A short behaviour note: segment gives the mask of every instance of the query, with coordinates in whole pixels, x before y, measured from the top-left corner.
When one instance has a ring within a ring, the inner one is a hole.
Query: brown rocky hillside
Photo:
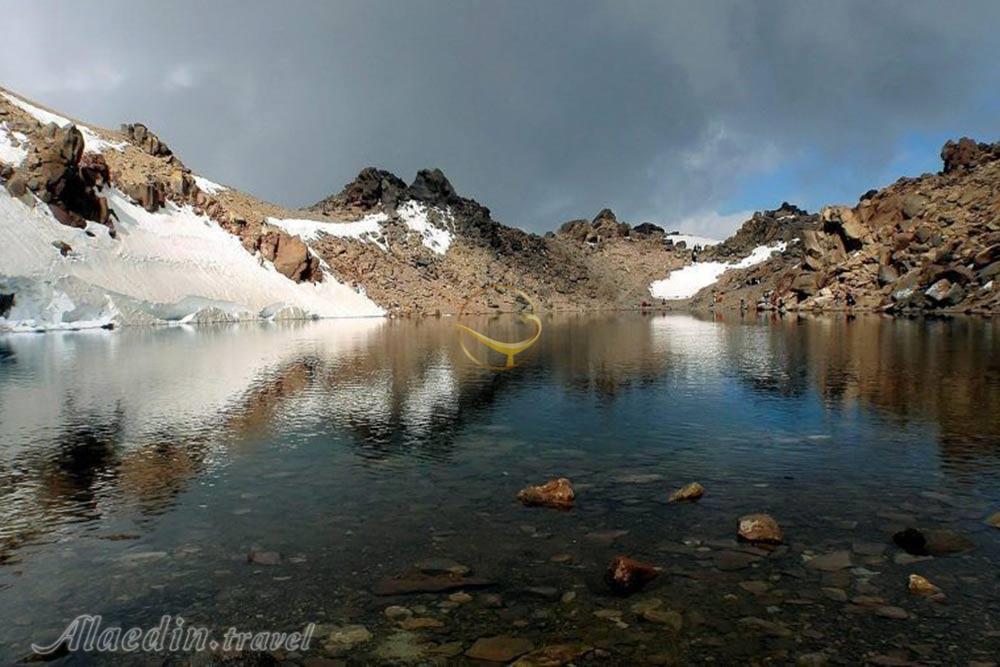
[[[942,151],[943,169],[940,173],[902,179],[880,191],[868,191],[854,207],[832,206],[824,208],[819,217],[796,228],[786,252],[756,266],[726,272],[714,286],[704,289],[691,300],[694,308],[755,308],[759,310],[853,310],[908,314],[921,312],[992,313],[1000,311],[1000,291],[995,280],[1000,273],[1000,144],[980,144],[966,138],[946,144]],[[758,224],[754,218],[733,239]]]

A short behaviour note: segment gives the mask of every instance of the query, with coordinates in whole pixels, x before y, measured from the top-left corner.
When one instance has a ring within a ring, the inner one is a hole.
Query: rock
[[[675,633],[680,632],[683,626],[683,618],[681,614],[673,610],[651,609],[646,609],[640,614],[644,621],[665,626]]]
[[[57,249],[63,257],[67,256],[72,251],[72,247],[67,243],[63,241],[53,241],[51,245]]]
[[[720,570],[725,571],[735,571],[744,569],[761,560],[759,556],[747,553],[727,550],[715,554],[713,558],[715,566]]]
[[[898,532],[893,535],[893,542],[899,547],[911,555],[926,555],[926,538],[922,532],[916,529],[911,527]]]
[[[466,657],[477,660],[507,663],[533,650],[535,645],[527,639],[508,636],[495,636],[477,639],[470,649],[465,652]]]
[[[439,628],[443,627],[444,623],[437,619],[429,617],[412,617],[399,620],[399,626],[404,630],[410,631],[426,629]]]
[[[452,185],[440,169],[423,169],[418,172],[413,182],[409,187],[407,193],[412,199],[434,205],[446,205],[455,201],[458,197]]]
[[[693,482],[673,492],[669,498],[669,502],[688,501],[695,501],[699,499],[704,495],[705,491],[704,487],[699,482]]]
[[[904,219],[909,219],[919,217],[927,203],[927,198],[921,195],[914,194],[905,196],[902,201],[901,209]]]
[[[169,158],[173,156],[172,152],[166,144],[160,140],[158,136],[141,123],[136,123],[132,124],[122,124],[120,128],[121,133],[132,143],[151,155],[158,157]],[[175,158],[174,163],[180,164]]]
[[[799,655],[795,662],[798,667],[824,667],[829,664],[829,658],[828,654],[816,652]]]
[[[875,615],[885,618],[897,620],[903,620],[909,618],[909,614],[902,608],[894,606],[882,606],[875,609]]]
[[[749,581],[739,582],[739,587],[745,591],[754,595],[763,595],[769,591],[771,587],[770,582],[753,580]]]
[[[824,595],[829,599],[835,602],[846,602],[848,599],[847,593],[843,589],[832,587],[825,587],[821,589]]]
[[[995,528],[1000,528],[1000,512],[996,512],[990,516],[985,520],[985,523]]]
[[[937,586],[927,579],[917,574],[910,574],[908,580],[908,589],[910,593],[920,597],[926,597],[936,599],[944,599],[943,591]]]
[[[965,552],[973,549],[975,545],[973,542],[964,536],[953,531],[945,529],[928,529],[924,531],[926,552],[933,556],[943,556]]]
[[[558,478],[550,481],[540,486],[530,486],[523,489],[517,494],[517,499],[527,506],[544,506],[564,510],[572,508],[575,500],[575,495],[570,481],[565,478]]]
[[[853,565],[851,561],[850,552],[845,550],[842,550],[816,556],[805,562],[805,568],[825,572],[834,572],[848,568]]]
[[[372,590],[375,595],[382,596],[404,595],[422,593],[438,593],[462,589],[472,589],[488,587],[494,584],[490,580],[474,577],[468,577],[456,575],[428,575],[418,571],[412,571],[398,576],[381,580],[374,585]]]
[[[10,311],[16,303],[16,295],[13,293],[0,293],[0,317],[7,317]]]
[[[791,630],[782,624],[755,617],[744,617],[738,621],[740,625],[757,630],[763,634],[774,637],[789,637],[792,635]]]
[[[741,539],[752,542],[779,544],[783,541],[783,533],[777,522],[768,514],[759,513],[742,516],[738,522],[738,534]]]
[[[332,630],[324,641],[324,646],[335,653],[369,641],[372,637],[371,633],[364,625],[347,625],[334,628]]]
[[[991,264],[1000,259],[1000,244],[994,244],[981,251],[974,256],[973,260],[974,268],[981,269]]]
[[[250,551],[247,557],[247,562],[252,564],[270,566],[274,566],[279,565],[281,561],[281,557],[278,552],[270,551],[260,551],[255,549]]]
[[[321,276],[319,268],[319,260],[311,254],[307,245],[297,236],[292,236],[282,232],[270,231],[263,235],[259,242],[261,251],[265,258],[270,259],[277,271],[295,282],[317,281]]]
[[[663,227],[647,222],[645,222],[635,226],[632,230],[632,234],[643,236],[663,235],[666,233]]]
[[[414,567],[422,573],[430,575],[457,575],[462,576],[470,573],[472,569],[467,566],[450,559],[444,558],[428,558],[415,563]]]
[[[523,656],[514,662],[511,667],[559,667],[573,663],[592,651],[592,647],[582,644],[558,644],[547,646]]]
[[[646,584],[659,576],[659,572],[651,565],[621,555],[614,558],[609,565],[604,576],[605,584],[615,593],[619,595],[629,595],[643,588]]]
[[[472,596],[467,593],[463,591],[459,591],[448,596],[449,601],[454,602],[458,604],[464,604],[468,603],[472,601]]]
[[[387,606],[383,611],[384,615],[391,621],[398,621],[409,617],[413,615],[412,611],[406,607],[395,605]]]
[[[942,148],[941,155],[944,165],[944,173],[951,173],[956,171],[970,169],[988,159],[991,147],[986,144],[980,144],[967,137],[963,137],[957,141],[948,141]]]

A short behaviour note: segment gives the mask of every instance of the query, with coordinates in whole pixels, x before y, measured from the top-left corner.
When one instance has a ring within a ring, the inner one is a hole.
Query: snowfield
[[[374,243],[383,249],[388,249],[384,238],[381,225],[389,219],[385,213],[377,213],[365,217],[358,221],[348,222],[321,221],[306,219],[291,219],[267,218],[266,222],[291,234],[300,236],[305,242],[317,239],[320,235],[324,234],[340,238],[350,238]]]
[[[110,205],[118,217],[118,239],[111,238],[106,227],[92,223],[84,230],[60,225],[42,203],[30,208],[0,188],[0,293],[15,293],[15,304],[6,318],[0,318],[0,330],[14,331],[100,327],[109,324],[145,324],[174,322],[229,321],[269,318],[383,316],[384,311],[362,294],[326,276],[322,283],[295,283],[276,271],[271,263],[247,252],[238,239],[209,218],[170,203],[158,213],[149,213],[115,190],[105,191]],[[72,249],[65,258],[54,243],[66,242]]]
[[[672,272],[667,278],[653,282],[649,287],[652,297],[660,299],[685,299],[693,297],[700,290],[715,283],[725,271],[735,268],[747,268],[765,261],[775,252],[784,252],[786,245],[783,241],[769,246],[758,246],[746,257],[734,263],[712,262],[697,262]]]

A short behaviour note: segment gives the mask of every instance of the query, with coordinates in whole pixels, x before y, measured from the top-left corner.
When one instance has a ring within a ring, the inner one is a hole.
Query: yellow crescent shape
[[[499,353],[506,356],[506,364],[504,368],[508,369],[515,366],[514,357],[532,346],[541,335],[543,326],[537,314],[521,314],[522,321],[530,321],[535,324],[536,328],[534,335],[527,339],[510,343],[493,339],[464,325],[456,323],[456,327],[472,336],[482,344]],[[468,351],[460,337],[460,345],[463,351],[468,358],[479,365],[483,365],[494,370],[502,369],[484,364]],[[518,293],[534,308],[533,301],[522,291],[512,287],[512,290]]]

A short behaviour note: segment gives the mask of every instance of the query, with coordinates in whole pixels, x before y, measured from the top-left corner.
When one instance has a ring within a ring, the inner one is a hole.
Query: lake
[[[155,627],[165,613],[211,629],[296,630],[317,623],[309,653],[352,664],[462,664],[476,639],[505,636],[487,647],[512,656],[558,644],[580,664],[790,663],[833,664],[991,661],[1000,655],[1000,531],[984,521],[1000,508],[1000,321],[975,319],[899,320],[884,318],[700,318],[682,314],[545,316],[543,335],[510,371],[483,369],[463,353],[453,320],[334,320],[278,324],[156,328],[0,337],[0,663],[28,656],[31,642],[51,642],[80,614],[100,614],[105,625]],[[601,580],[610,560],[620,553],[662,568],[644,590],[627,597],[613,596]],[[516,492],[556,477],[571,479],[577,500],[569,512],[520,504]],[[784,545],[766,548],[737,541],[737,519],[755,511],[771,514],[785,532]],[[906,553],[892,538],[907,527],[938,536],[946,546],[931,555]],[[64,664],[163,664],[148,657],[80,652],[58,658]],[[469,586],[408,594],[397,585],[415,573],[423,584],[461,575]],[[906,590],[911,573],[927,578],[943,591],[944,600],[917,596]],[[697,480],[707,491],[698,503],[667,503],[671,491]],[[477,322],[485,330],[510,333],[521,326],[503,316]]]

